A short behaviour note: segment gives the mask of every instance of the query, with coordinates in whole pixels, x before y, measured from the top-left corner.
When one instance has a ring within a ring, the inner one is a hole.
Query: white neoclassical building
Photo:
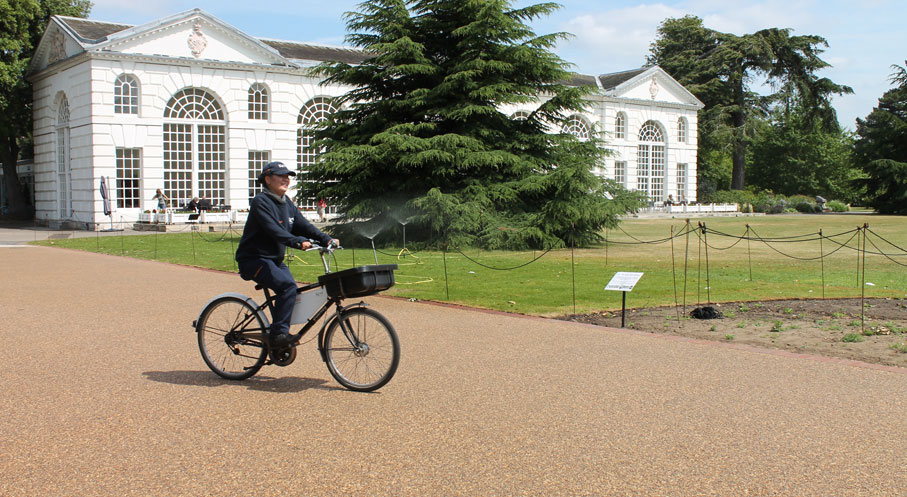
[[[197,8],[139,26],[53,16],[36,52],[28,76],[34,87],[34,193],[37,220],[51,224],[67,222],[90,229],[111,220],[131,222],[158,206],[154,194],[160,188],[175,208],[198,195],[237,211],[246,208],[256,189],[254,179],[263,164],[277,159],[304,169],[317,157],[301,130],[331,113],[330,98],[345,93],[349,87],[322,85],[310,73],[310,68],[323,60],[362,61],[363,53],[351,49],[252,37]],[[662,202],[669,194],[678,200],[695,201],[698,100],[659,67],[652,67],[598,76],[577,75],[571,84],[596,86],[587,111],[572,118],[569,131],[585,137],[594,130],[603,131],[613,152],[599,172],[631,189],[644,190],[653,202]],[[100,187],[102,177],[108,185],[113,215],[106,217]],[[532,108],[501,108],[517,119]],[[313,211],[314,205],[301,204],[300,208]]]

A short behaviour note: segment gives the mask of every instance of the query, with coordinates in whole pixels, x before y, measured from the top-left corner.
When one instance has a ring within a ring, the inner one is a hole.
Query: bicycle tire
[[[226,296],[213,301],[205,307],[197,323],[196,330],[199,349],[204,361],[213,372],[224,378],[232,380],[243,380],[256,374],[264,364],[267,357],[267,347],[261,336],[267,332],[264,322],[254,307],[247,301],[234,296]]]
[[[395,374],[400,358],[400,346],[396,332],[388,320],[378,312],[366,308],[358,307],[344,311],[330,323],[324,335],[322,344],[327,368],[336,381],[348,389],[363,392],[373,391],[387,384]],[[358,346],[350,341],[343,329],[344,327],[355,336],[354,340],[359,342]]]

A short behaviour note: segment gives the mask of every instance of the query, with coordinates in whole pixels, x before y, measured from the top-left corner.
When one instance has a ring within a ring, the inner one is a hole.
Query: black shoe
[[[282,348],[287,347],[296,343],[297,339],[293,336],[287,333],[282,333],[278,334],[269,334],[269,342],[272,348]]]

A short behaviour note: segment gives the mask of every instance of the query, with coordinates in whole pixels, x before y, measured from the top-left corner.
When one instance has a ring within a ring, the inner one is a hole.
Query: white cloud
[[[561,44],[559,51],[565,59],[576,64],[580,72],[595,74],[630,69],[642,66],[649,51],[649,45],[655,38],[657,27],[664,18],[682,16],[685,12],[659,3],[652,5],[642,5],[577,16],[564,23],[562,29],[575,35],[574,39]]]
[[[764,2],[741,4],[721,4],[709,9],[708,4],[715,4],[711,1],[691,2],[690,11],[700,12],[706,26],[719,31],[737,34],[751,33],[766,28],[794,28],[794,34],[812,34],[802,30],[821,24],[827,29],[828,25],[822,8],[817,8],[816,2],[811,0],[769,0]],[[702,6],[698,4],[707,4]]]
[[[768,0],[747,3],[729,2],[725,0],[690,0],[662,3],[642,4],[596,12],[587,12],[570,18],[561,25],[561,29],[576,35],[572,41],[560,43],[559,51],[566,60],[576,63],[580,72],[594,73],[628,69],[642,65],[650,44],[655,39],[658,26],[665,18],[693,15],[702,18],[706,26],[719,31],[742,34],[770,27],[792,27],[795,34],[815,34],[809,29],[838,22],[825,11],[817,0]]]

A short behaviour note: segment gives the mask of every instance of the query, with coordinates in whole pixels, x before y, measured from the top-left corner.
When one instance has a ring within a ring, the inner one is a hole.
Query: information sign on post
[[[632,290],[644,274],[643,272],[616,272],[605,288],[605,290],[618,291],[622,291],[622,305],[621,328],[625,326],[626,293]]]

